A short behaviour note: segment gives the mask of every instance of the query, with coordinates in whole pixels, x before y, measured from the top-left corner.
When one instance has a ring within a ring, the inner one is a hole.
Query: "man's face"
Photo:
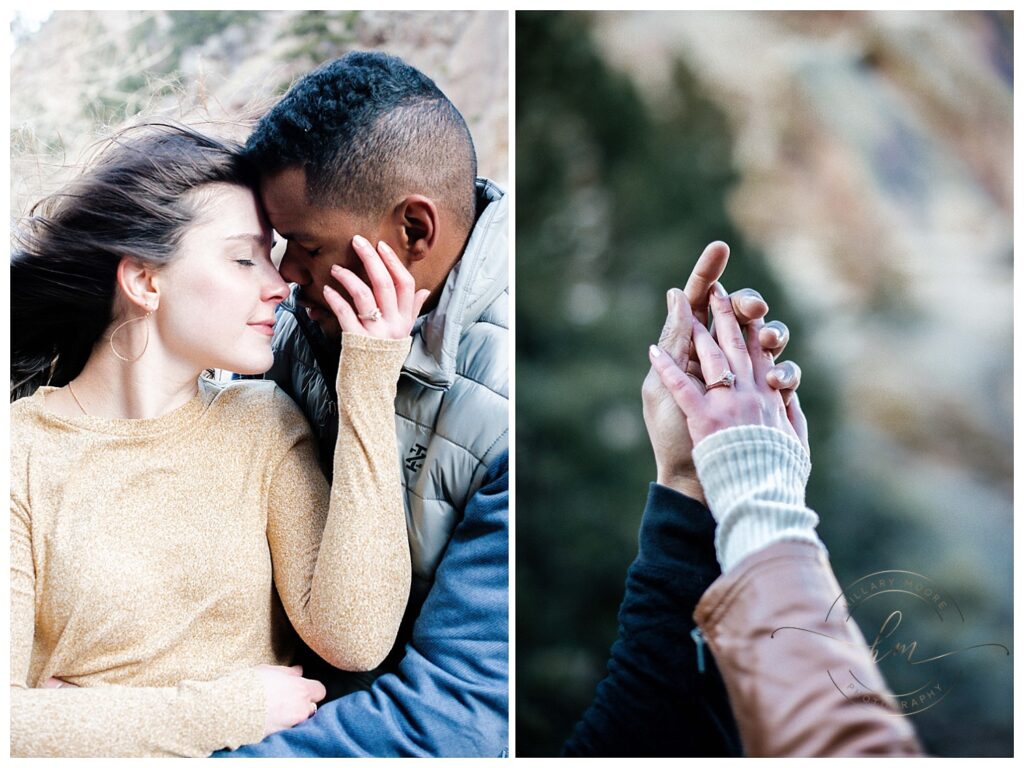
[[[348,294],[331,275],[331,265],[338,264],[351,270],[369,284],[361,262],[352,247],[352,236],[360,234],[374,244],[384,237],[384,221],[371,222],[365,217],[358,217],[342,209],[316,207],[307,203],[305,170],[300,168],[291,168],[263,178],[260,187],[262,201],[273,229],[287,241],[287,248],[279,266],[280,274],[286,280],[300,285],[298,302],[330,339],[340,338],[341,330],[336,318],[324,300],[323,287],[328,284],[348,299]]]

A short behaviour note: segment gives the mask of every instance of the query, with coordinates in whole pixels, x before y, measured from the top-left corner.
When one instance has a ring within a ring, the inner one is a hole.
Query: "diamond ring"
[[[736,377],[734,373],[729,370],[725,371],[720,379],[716,381],[706,385],[705,389],[708,391],[717,387],[725,387],[727,388],[732,387]]]

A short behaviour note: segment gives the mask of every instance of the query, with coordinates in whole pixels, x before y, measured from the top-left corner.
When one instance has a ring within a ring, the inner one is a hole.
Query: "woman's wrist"
[[[245,744],[260,742],[263,738],[267,704],[263,686],[254,668],[249,667],[238,669],[210,681],[182,681],[177,687],[179,694],[190,702],[189,707],[193,710],[191,717],[201,717],[204,722],[210,751],[226,748],[235,749]]]
[[[411,346],[411,336],[400,339],[383,339],[345,331],[342,335],[341,358],[338,374],[338,391],[341,396],[344,386],[354,386],[361,390],[370,387],[394,388]]]
[[[374,337],[359,332],[342,332],[342,350],[357,349],[375,352],[391,353],[404,350],[407,354],[411,344],[412,335],[397,339],[389,339]]]
[[[746,556],[779,540],[805,540],[823,546],[814,529],[819,517],[805,505],[804,493],[811,466],[809,457],[798,440],[778,429],[762,426],[747,425],[719,430],[701,441],[693,451],[695,465],[711,511],[718,524],[716,535],[716,550],[723,572],[727,572]]]

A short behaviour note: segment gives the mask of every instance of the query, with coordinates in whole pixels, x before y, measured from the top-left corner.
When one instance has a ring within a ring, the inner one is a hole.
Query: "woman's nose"
[[[283,278],[283,272],[280,273],[270,265],[267,270],[267,281],[263,292],[264,300],[272,301],[276,304],[285,300],[288,296],[290,291],[288,282]]]

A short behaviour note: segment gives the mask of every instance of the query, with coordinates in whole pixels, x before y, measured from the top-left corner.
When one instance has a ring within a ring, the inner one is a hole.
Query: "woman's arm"
[[[496,756],[508,745],[508,457],[506,451],[488,469],[481,488],[472,496],[437,569],[435,581],[415,623],[407,651],[397,670],[379,677],[370,690],[359,691],[327,703],[314,718],[296,728],[283,731],[259,743],[231,753],[217,753],[214,757],[449,757]]]
[[[132,688],[126,687],[29,689],[28,676],[34,637],[35,573],[31,542],[31,518],[28,505],[11,494],[11,700],[11,755],[16,756],[132,756],[156,755],[205,756],[218,749],[259,741],[265,734],[265,707],[263,683],[254,669],[244,669],[209,682],[186,681],[173,688]]]
[[[719,523],[719,553],[724,573],[703,596],[694,615],[725,679],[747,751],[758,756],[916,755],[921,750],[909,720],[901,715],[856,623],[838,618],[833,608],[842,593],[814,529],[818,517],[804,504],[804,489],[810,467],[807,454],[798,441],[771,427],[739,426],[715,432],[699,444],[693,458]],[[839,671],[854,678],[871,696],[843,691],[831,676]],[[773,702],[767,709],[760,702]]]
[[[329,488],[319,468],[309,431],[301,413],[281,391],[275,391],[280,407],[289,413],[286,453],[273,471],[269,497],[267,533],[272,552],[274,581],[288,617],[300,636],[317,654],[336,667],[352,670],[374,669],[386,655],[394,642],[407,600],[412,575],[399,470],[393,406],[398,372],[408,350],[408,341],[383,341],[346,334],[337,382],[340,412],[333,485]]]
[[[272,549],[275,582],[289,618],[306,643],[333,666],[350,670],[370,670],[379,665],[393,646],[406,606],[412,577],[395,426],[394,403],[398,378],[410,345],[410,330],[427,293],[416,291],[411,278],[391,250],[382,245],[379,253],[358,237],[353,243],[373,286],[372,290],[350,271],[338,269],[336,276],[353,298],[355,309],[335,292],[325,293],[344,332],[337,382],[339,426],[329,506],[325,511],[326,483],[318,469],[308,431],[297,408],[290,406],[290,424],[284,444],[290,446],[272,476],[267,536]]]

